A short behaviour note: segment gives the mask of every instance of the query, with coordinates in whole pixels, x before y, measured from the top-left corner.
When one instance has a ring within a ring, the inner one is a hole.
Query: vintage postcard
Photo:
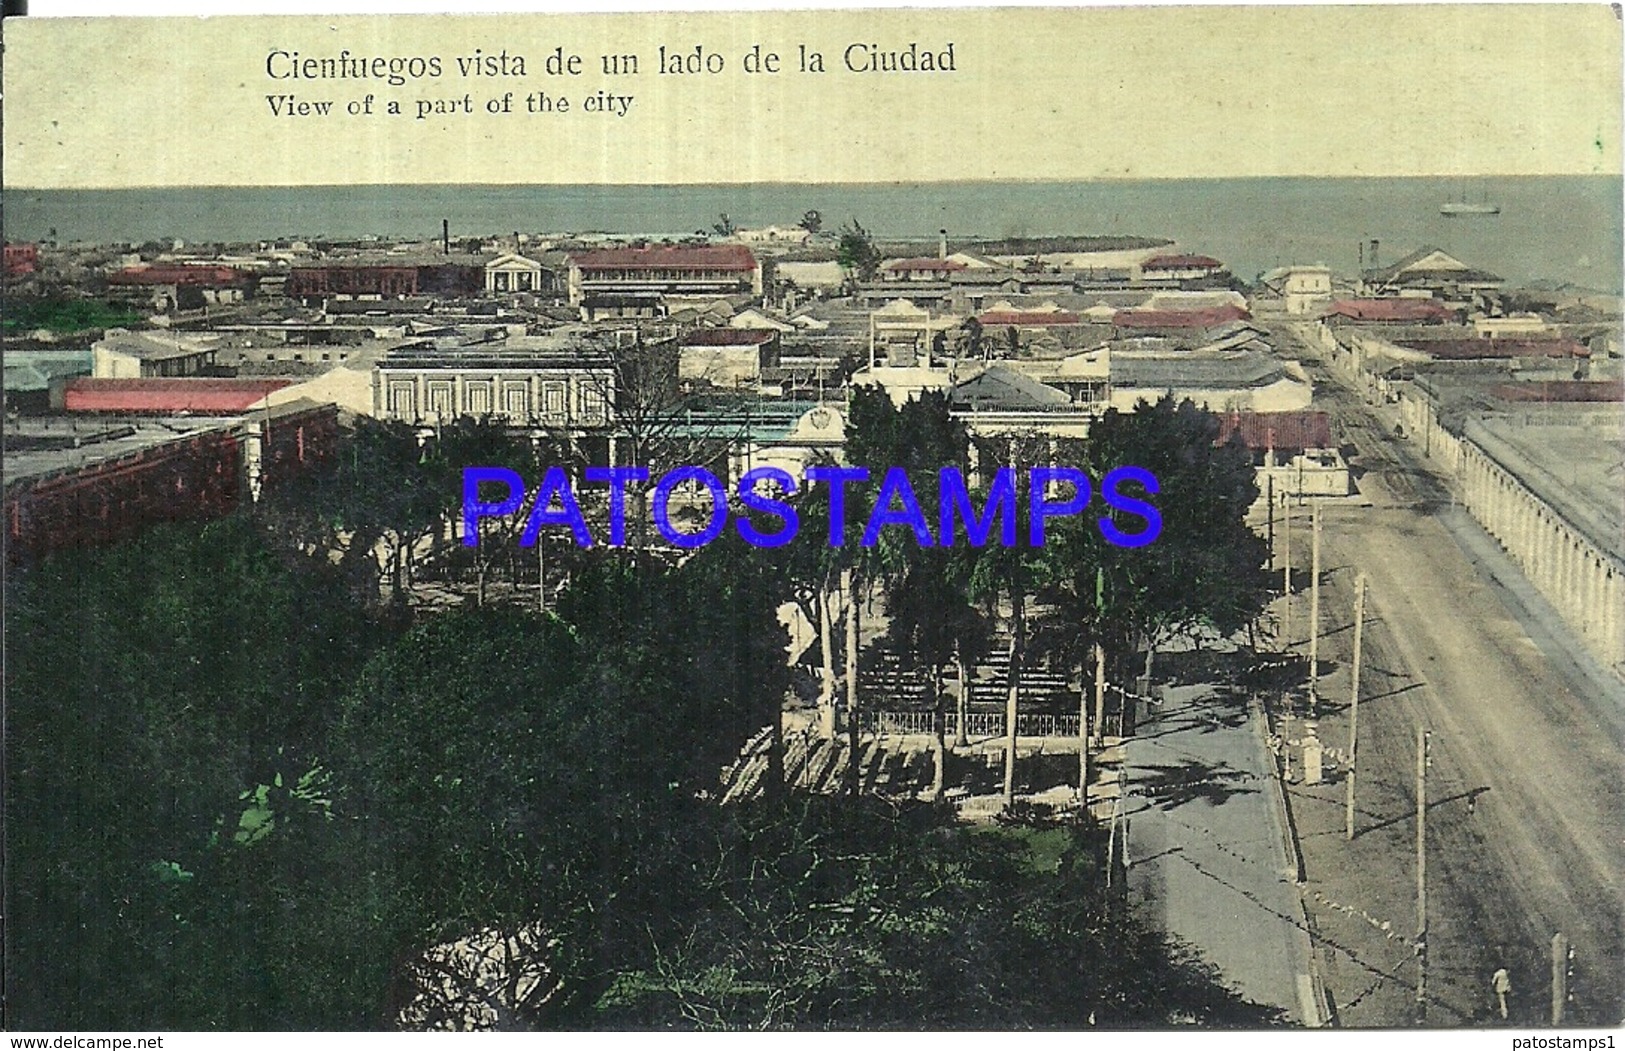
[[[4,1027],[50,1039],[107,1032],[146,1048],[202,1031],[1504,1029],[1516,1048],[1577,1028],[1599,1042],[1625,1013],[1625,505],[1620,14],[1603,4],[1083,7],[4,20]]]

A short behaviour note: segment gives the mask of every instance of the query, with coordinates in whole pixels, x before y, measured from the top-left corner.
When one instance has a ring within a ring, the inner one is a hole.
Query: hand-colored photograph
[[[1456,1029],[1530,1031],[1617,1027],[1625,1008],[1625,486],[1620,18],[1606,5],[1321,6],[4,19],[4,448],[4,1028],[14,1032]]]

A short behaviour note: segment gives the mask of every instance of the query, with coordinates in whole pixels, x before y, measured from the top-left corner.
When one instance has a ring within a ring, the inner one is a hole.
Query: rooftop
[[[1321,314],[1323,318],[1338,316],[1357,321],[1393,322],[1416,321],[1444,321],[1454,317],[1456,313],[1444,305],[1431,299],[1382,298],[1336,300]]]
[[[131,331],[116,329],[109,330],[105,337],[94,344],[94,348],[144,360],[161,360],[214,352],[219,348],[219,340],[214,337],[200,337],[165,331]]]
[[[71,412],[101,412],[177,414],[228,414],[242,412],[267,395],[292,383],[289,379],[153,378],[106,378],[76,377],[67,381],[64,390],[64,408]]]
[[[1625,382],[1615,380],[1611,381],[1541,381],[1513,384],[1504,384],[1494,387],[1491,392],[1496,397],[1506,401],[1552,403],[1604,403],[1625,401]]]
[[[180,418],[150,418],[111,421],[104,418],[26,417],[7,423],[2,470],[7,484],[110,460],[180,438],[234,424],[239,417],[212,417],[197,416]]]
[[[662,245],[641,247],[601,249],[572,253],[569,257],[572,264],[584,270],[697,269],[741,271],[753,271],[758,264],[750,248],[740,245],[712,245],[694,246]]]
[[[1604,428],[1588,418],[1564,422],[1551,419],[1532,421],[1509,417],[1468,422],[1464,433],[1541,499],[1575,526],[1596,545],[1616,558],[1625,559],[1625,479],[1619,415],[1610,413],[1610,424]]]
[[[1272,448],[1285,450],[1320,449],[1333,447],[1329,414],[1321,411],[1296,411],[1275,413],[1235,412],[1220,414],[1220,432],[1215,444],[1223,445],[1235,435],[1247,449],[1260,450]]]
[[[1252,315],[1246,310],[1234,304],[1190,310],[1160,310],[1138,309],[1118,311],[1113,317],[1113,325],[1125,328],[1166,328],[1189,329],[1212,328],[1236,321],[1249,319]]]
[[[1113,352],[1110,369],[1112,385],[1121,388],[1142,388],[1158,390],[1221,389],[1253,388],[1267,386],[1287,377],[1281,364],[1268,354],[1252,351],[1211,354],[1185,353],[1165,355],[1144,355]]]
[[[1142,270],[1201,269],[1223,269],[1223,262],[1206,256],[1183,254],[1163,254],[1147,259],[1141,264]]]
[[[1556,358],[1589,357],[1589,350],[1578,341],[1563,339],[1525,339],[1469,338],[1465,339],[1404,339],[1399,345],[1425,353],[1436,359],[1455,360],[1525,358]]]
[[[683,346],[755,346],[773,341],[778,335],[777,330],[767,329],[727,328],[694,329],[684,335],[680,341]]]

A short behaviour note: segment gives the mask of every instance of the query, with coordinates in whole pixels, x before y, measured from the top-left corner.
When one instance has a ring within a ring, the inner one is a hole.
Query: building
[[[379,359],[374,372],[375,415],[380,418],[427,425],[447,423],[464,416],[497,418],[513,426],[533,427],[570,435],[607,429],[613,420],[616,374],[612,357],[601,349],[564,340],[525,338],[445,346],[428,341],[396,348]]]
[[[1620,462],[1620,405],[1535,421],[1508,417],[1471,421],[1463,428],[1456,470],[1467,509],[1502,546],[1593,655],[1618,675],[1625,666],[1625,481]],[[1610,440],[1596,441],[1598,431],[1611,432]]]
[[[1110,360],[1111,407],[1131,412],[1140,400],[1154,402],[1168,392],[1217,414],[1240,412],[1282,412],[1306,409],[1312,400],[1313,386],[1299,366],[1256,351],[1194,352],[1167,353],[1114,350]]]
[[[1403,432],[1429,460],[1458,481],[1464,505],[1601,663],[1625,675],[1625,468],[1621,456],[1625,386],[1618,381],[1549,381],[1509,383],[1503,373],[1484,370],[1468,374],[1430,374],[1400,387],[1399,400]]]
[[[509,253],[498,256],[483,267],[484,288],[487,294],[496,295],[519,293],[535,294],[550,290],[551,281],[543,278],[550,278],[551,274],[545,274],[541,263],[520,255]]]
[[[946,282],[954,274],[967,270],[969,264],[960,260],[943,257],[911,257],[884,261],[879,270],[879,280],[889,282]]]
[[[123,268],[108,275],[107,281],[111,290],[125,292],[148,299],[160,311],[175,309],[196,309],[204,305],[239,302],[251,295],[256,279],[253,275],[230,266],[207,264],[199,265],[155,264]]]
[[[731,237],[743,244],[757,244],[791,246],[804,246],[810,243],[813,236],[812,232],[802,226],[788,227],[770,226],[761,228],[737,230]]]
[[[945,356],[947,333],[959,326],[959,318],[951,316],[938,316],[908,300],[898,298],[868,315],[868,358],[871,371],[879,365],[908,369],[918,367],[931,368]]]
[[[678,376],[681,381],[708,383],[718,387],[757,387],[762,381],[764,370],[776,368],[780,360],[780,332],[774,329],[727,328],[693,329],[679,338]]]
[[[32,243],[12,243],[8,242],[3,245],[3,272],[6,277],[24,276],[35,272],[38,264],[38,246]]]
[[[1477,296],[1499,289],[1505,281],[1499,276],[1471,267],[1436,247],[1425,246],[1391,265],[1364,270],[1362,277],[1367,295],[1386,296],[1428,297],[1452,301],[1471,301]]]
[[[1265,288],[1283,301],[1288,315],[1297,316],[1313,315],[1330,304],[1333,297],[1333,279],[1329,266],[1317,265],[1294,265],[1275,269],[1263,274],[1262,283]]]
[[[570,305],[580,306],[588,299],[603,295],[650,294],[666,298],[715,298],[746,294],[759,298],[763,293],[763,266],[748,247],[741,245],[661,245],[581,251],[568,256],[568,292]]]
[[[182,418],[134,422],[112,421],[87,427],[83,420],[34,420],[9,432],[5,460],[4,512],[8,560],[14,565],[63,549],[112,542],[160,522],[212,519],[230,514],[244,501],[333,456],[338,438],[337,412],[333,406],[302,402],[241,418]]]
[[[1442,324],[1460,319],[1460,312],[1432,299],[1394,298],[1357,298],[1336,300],[1319,316],[1323,324],[1347,323],[1412,325],[1419,324]]]
[[[1219,415],[1220,428],[1216,446],[1235,440],[1251,453],[1257,473],[1257,484],[1262,498],[1341,497],[1351,493],[1350,471],[1332,436],[1329,414],[1319,411],[1286,412],[1232,412]]]
[[[320,300],[329,297],[372,298],[411,296],[419,294],[419,272],[415,265],[329,265],[325,266],[295,267],[290,270],[285,287],[285,295],[295,299]]]
[[[1169,283],[1198,282],[1219,277],[1225,273],[1225,266],[1221,261],[1202,255],[1172,253],[1154,255],[1140,263],[1138,269],[1138,280],[1147,283]]]
[[[269,395],[294,383],[289,379],[180,378],[108,378],[74,377],[62,384],[61,408],[67,412],[112,413],[127,415],[184,415],[224,416],[243,413]]]
[[[220,348],[220,339],[165,330],[132,331],[121,329],[112,329],[92,345],[92,375],[97,378],[113,379],[194,376],[214,364]]]
[[[1125,333],[1146,334],[1183,334],[1198,330],[1218,328],[1236,321],[1251,320],[1251,315],[1247,308],[1230,303],[1222,305],[1185,309],[1181,308],[1159,309],[1139,308],[1117,311],[1112,318],[1113,326]]]

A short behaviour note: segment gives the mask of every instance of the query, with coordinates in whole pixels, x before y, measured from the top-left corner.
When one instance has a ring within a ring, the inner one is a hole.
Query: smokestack
[[[1379,241],[1373,238],[1370,243],[1370,268],[1377,269],[1380,265],[1378,261]]]
[[[1359,260],[1359,269],[1362,273],[1365,269],[1365,243],[1362,239],[1357,245]]]
[[[946,229],[939,229],[939,259],[946,259],[948,255],[947,246],[947,233]]]
[[[514,231],[513,235],[515,252],[519,252],[521,245],[519,231]]]
[[[449,219],[442,219],[442,227],[443,253],[449,255],[450,251],[449,230]]]

